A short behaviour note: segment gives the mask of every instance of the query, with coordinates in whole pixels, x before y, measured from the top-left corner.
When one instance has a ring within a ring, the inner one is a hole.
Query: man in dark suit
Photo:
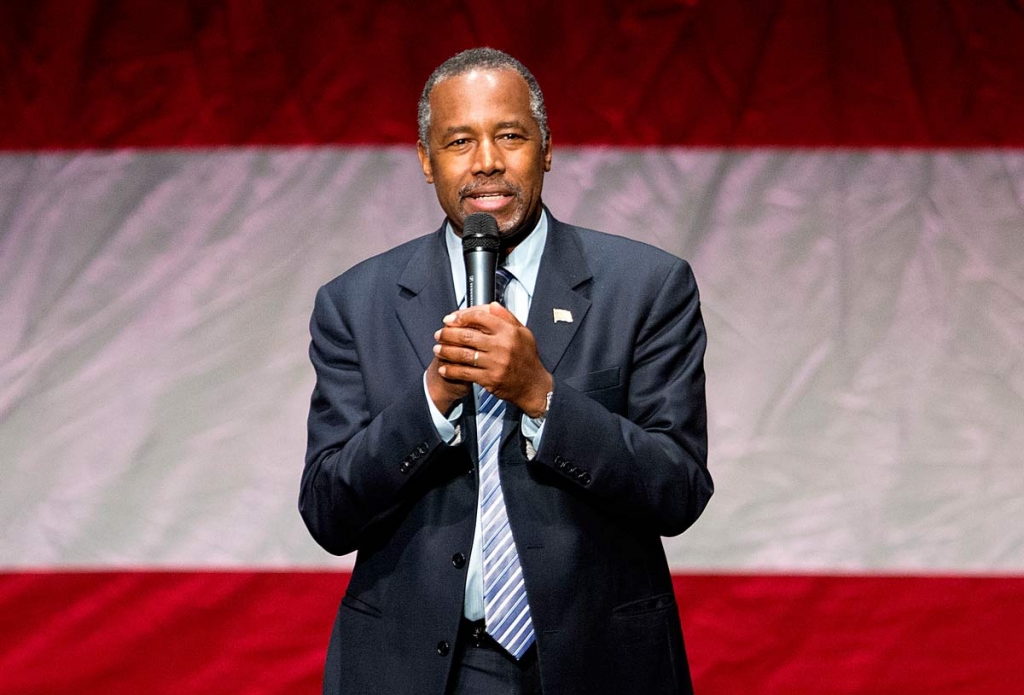
[[[686,262],[647,245],[558,222],[543,206],[540,192],[552,153],[542,95],[533,77],[517,60],[492,49],[473,49],[447,60],[427,82],[420,105],[419,160],[447,218],[442,228],[359,264],[320,289],[312,316],[310,356],[318,376],[310,407],[308,448],[300,495],[300,511],[313,537],[332,554],[359,553],[334,625],[324,677],[324,693],[687,693],[692,689],[662,537],[681,533],[699,517],[713,490],[708,472],[703,359],[705,336],[694,278]],[[460,240],[465,218],[476,211],[492,214],[501,232],[505,303],[466,308]]]

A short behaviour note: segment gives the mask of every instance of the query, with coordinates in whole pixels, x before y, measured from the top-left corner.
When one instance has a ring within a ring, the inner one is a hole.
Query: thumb
[[[519,321],[508,309],[497,302],[491,302],[489,305],[489,313],[492,315],[502,319],[511,324],[517,327],[522,325]]]

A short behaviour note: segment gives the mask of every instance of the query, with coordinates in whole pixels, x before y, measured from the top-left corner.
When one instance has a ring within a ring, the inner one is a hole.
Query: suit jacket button
[[[437,650],[438,655],[443,657],[447,655],[450,650],[450,646],[448,642],[443,640],[438,642],[436,650]]]
[[[410,463],[407,459],[401,463],[400,468],[400,472],[404,474],[408,473],[411,467]]]
[[[591,476],[587,473],[583,473],[583,474],[580,478],[580,480],[581,484],[585,486],[589,484],[591,481]]]
[[[452,557],[452,563],[455,568],[461,569],[465,566],[466,562],[466,558],[464,554],[460,552],[456,552]]]

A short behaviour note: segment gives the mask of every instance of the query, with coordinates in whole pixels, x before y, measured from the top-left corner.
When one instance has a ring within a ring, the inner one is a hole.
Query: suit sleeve
[[[612,412],[596,401],[557,379],[537,462],[553,469],[572,485],[577,485],[608,511],[667,537],[683,532],[700,516],[714,489],[707,465],[707,424],[703,359],[706,341],[696,283],[688,264],[677,258],[637,332],[629,373],[626,417]]]
[[[319,289],[310,325],[311,338],[310,357],[317,376],[309,410],[307,453],[300,487],[299,510],[312,536],[329,552],[340,555],[359,549],[361,540],[392,513],[398,511],[416,488],[416,480],[443,445],[431,419],[420,377],[399,386],[387,406],[372,416],[360,360],[350,326],[325,287]]]

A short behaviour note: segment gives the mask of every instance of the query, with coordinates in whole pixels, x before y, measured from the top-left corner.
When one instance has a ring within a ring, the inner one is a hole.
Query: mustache
[[[477,191],[481,189],[499,189],[503,192],[514,196],[517,198],[522,198],[522,188],[513,183],[508,182],[503,179],[483,179],[468,183],[459,188],[458,194],[461,199],[472,195]]]

